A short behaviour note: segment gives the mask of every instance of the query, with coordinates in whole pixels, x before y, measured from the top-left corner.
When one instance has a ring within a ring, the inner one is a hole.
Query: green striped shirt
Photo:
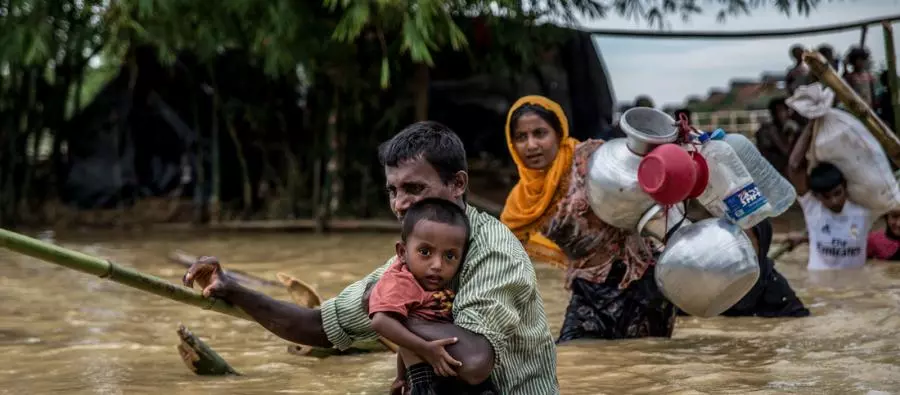
[[[467,206],[466,210],[472,229],[470,248],[458,276],[459,282],[453,308],[454,324],[485,337],[494,348],[495,366],[491,376],[502,394],[542,395],[559,393],[556,371],[556,350],[545,313],[542,299],[539,292],[534,268],[521,244],[507,227],[489,215]],[[368,285],[377,281],[391,263],[393,257],[386,264],[361,280],[347,287],[337,296],[324,302],[321,308],[324,329],[330,342],[340,349],[346,349],[355,341],[374,338],[378,335],[372,329],[371,322],[363,308],[362,298]]]

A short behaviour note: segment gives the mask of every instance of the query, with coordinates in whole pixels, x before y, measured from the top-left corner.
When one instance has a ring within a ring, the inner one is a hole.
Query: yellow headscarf
[[[578,143],[576,139],[569,137],[568,119],[559,104],[543,96],[532,95],[520,98],[509,110],[506,123],[505,132],[508,148],[517,168],[520,179],[509,194],[501,216],[501,221],[508,226],[524,244],[532,257],[565,267],[565,257],[559,247],[539,233],[544,224],[555,212],[557,203],[567,192],[575,148]],[[511,137],[511,118],[515,110],[527,104],[536,105],[545,108],[556,115],[561,125],[559,150],[551,166],[543,171],[527,168],[517,153]]]

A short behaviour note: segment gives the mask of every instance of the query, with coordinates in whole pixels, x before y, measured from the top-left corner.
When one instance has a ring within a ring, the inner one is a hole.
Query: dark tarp
[[[570,122],[571,136],[580,140],[607,137],[610,130],[615,102],[609,80],[599,51],[588,33],[574,31],[570,38],[559,47],[550,49],[540,64],[529,72],[522,75],[508,77],[497,75],[478,75],[461,78],[442,78],[439,70],[434,72],[430,93],[430,118],[446,124],[459,134],[465,143],[470,157],[487,156],[504,160],[509,160],[503,133],[506,115],[509,108],[515,100],[524,95],[537,94],[545,96],[559,103],[565,111]]]

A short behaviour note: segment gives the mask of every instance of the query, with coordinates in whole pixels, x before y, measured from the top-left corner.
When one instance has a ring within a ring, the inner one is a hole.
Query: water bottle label
[[[763,195],[755,184],[751,182],[746,185],[725,198],[723,201],[726,207],[726,214],[734,221],[738,221],[752,214],[767,204],[768,202],[765,196]]]

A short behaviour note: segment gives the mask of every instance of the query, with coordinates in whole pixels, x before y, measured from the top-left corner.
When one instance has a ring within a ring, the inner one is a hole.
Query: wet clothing
[[[823,205],[810,191],[796,198],[803,210],[810,246],[808,266],[808,270],[828,270],[854,268],[862,267],[866,260],[867,237],[873,221],[871,211],[849,200],[845,203],[841,213],[834,213]]]
[[[867,257],[881,260],[894,261],[900,261],[900,237],[891,233],[889,229],[873,232],[869,234],[867,242]]]
[[[452,307],[455,293],[451,288],[437,291],[426,291],[415,278],[406,265],[398,261],[388,269],[374,287],[369,300],[369,313],[370,317],[376,313],[392,313],[405,318],[414,317],[429,321],[444,322],[452,322]]]
[[[674,328],[676,309],[661,293],[655,284],[652,267],[656,259],[651,252],[652,242],[632,232],[613,227],[601,221],[591,210],[587,199],[585,182],[588,171],[588,158],[604,143],[595,139],[577,145],[568,192],[545,228],[545,235],[559,245],[569,259],[565,286],[573,292],[565,316],[558,343],[584,338],[615,339],[646,337],[670,337]]]
[[[539,292],[534,268],[523,248],[510,230],[494,217],[467,205],[466,210],[471,226],[472,234],[465,262],[451,286],[456,292],[453,307],[454,324],[484,337],[493,346],[496,364],[490,377],[503,394],[518,395],[554,395],[559,393],[556,371],[556,350],[546,317],[542,299]],[[393,262],[393,258],[361,280],[348,286],[335,297],[324,302],[321,308],[323,328],[329,341],[339,349],[349,348],[355,341],[375,339],[377,334],[373,329],[363,301],[367,288],[379,280]]]
[[[499,395],[500,393],[493,384],[490,379],[478,385],[469,385],[453,377],[445,377],[437,376],[431,366],[426,363],[421,363],[412,365],[407,368],[406,379],[410,395]]]
[[[804,317],[809,316],[810,312],[796,295],[786,279],[774,268],[774,260],[767,258],[772,239],[773,231],[771,224],[767,218],[752,228],[758,242],[759,248],[757,256],[760,269],[759,279],[745,296],[733,306],[721,315],[726,316],[792,317]]]
[[[571,287],[572,294],[557,343],[561,343],[582,338],[605,339],[619,339],[649,337],[671,337],[674,328],[677,308],[662,295],[655,282],[653,270],[649,270],[639,279],[630,283],[627,288],[621,289],[618,285],[625,273],[625,266],[620,262],[614,262],[609,275],[603,283],[596,283],[578,278],[573,280]]]

